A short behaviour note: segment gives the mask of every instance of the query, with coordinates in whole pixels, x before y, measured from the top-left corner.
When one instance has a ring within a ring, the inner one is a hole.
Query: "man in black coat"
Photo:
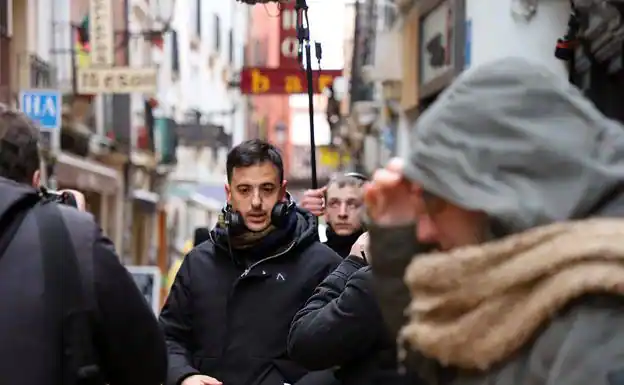
[[[292,361],[287,353],[287,337],[292,318],[312,294],[317,285],[340,263],[340,257],[318,241],[317,222],[315,217],[309,213],[298,209],[287,193],[282,160],[276,148],[270,144],[259,140],[250,140],[230,150],[227,161],[228,183],[226,187],[228,203],[218,224],[210,234],[210,240],[193,249],[185,258],[160,317],[161,325],[166,337],[169,351],[168,385],[269,385],[302,384],[313,375]]]
[[[396,354],[396,344],[385,324],[373,288],[372,273],[365,258],[369,235],[365,233],[354,244],[349,255],[334,272],[327,277],[318,287],[303,309],[298,312],[293,321],[289,335],[288,350],[293,359],[310,370],[321,370],[337,367],[336,376],[343,385],[385,385],[418,384],[419,380],[416,376],[399,375]]]
[[[77,379],[71,364],[81,355],[93,349],[99,371],[92,367],[83,373],[94,379],[113,385],[160,385],[165,378],[166,366],[166,347],[155,316],[126,269],[121,263],[111,242],[104,237],[91,215],[70,207],[53,203],[42,204],[39,192],[40,166],[38,128],[22,114],[11,111],[1,111],[0,117],[0,250],[0,322],[0,383],[28,385],[76,385],[67,378]],[[55,296],[60,287],[67,287],[71,282],[84,288],[76,291],[84,300],[84,308],[68,308],[65,297]],[[68,259],[69,250],[74,251],[72,261],[78,268],[73,271],[63,270],[55,277],[50,276],[48,268],[50,259]],[[52,218],[66,228],[67,242],[54,249],[47,247],[58,234],[58,227],[52,227],[57,234],[45,232],[41,228],[50,228]],[[73,323],[78,319],[89,320],[88,327],[92,333],[73,334],[68,315],[71,310]],[[85,341],[72,347],[89,348],[84,350],[70,348],[68,339],[73,336],[85,337]],[[56,288],[48,284],[53,278],[62,281]],[[58,216],[39,216],[43,209]],[[55,302],[60,303],[58,307],[48,306]]]

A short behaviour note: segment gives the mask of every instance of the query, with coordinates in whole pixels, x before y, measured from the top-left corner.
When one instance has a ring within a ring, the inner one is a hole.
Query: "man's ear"
[[[33,175],[32,182],[32,186],[36,188],[42,187],[41,186],[41,174],[40,170],[36,170]]]
[[[227,202],[230,203],[231,201],[231,188],[229,184],[225,182],[224,187],[226,195]]]
[[[286,197],[287,187],[287,180],[283,180],[282,185],[281,183],[280,194],[281,195],[280,199],[284,199]]]

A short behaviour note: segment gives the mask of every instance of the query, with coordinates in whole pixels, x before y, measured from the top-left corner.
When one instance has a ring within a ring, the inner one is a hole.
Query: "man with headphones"
[[[287,353],[287,338],[292,318],[327,275],[335,269],[341,260],[335,252],[318,241],[317,218],[306,210],[300,210],[287,192],[281,156],[275,146],[260,140],[249,140],[233,148],[227,156],[227,204],[216,227],[209,234],[209,240],[198,245],[185,257],[160,317],[160,322],[168,344],[169,356],[168,385],[320,385],[332,380],[326,373],[310,373],[290,359]]]
[[[305,191],[300,206],[317,216],[324,216],[327,223],[325,244],[331,248],[344,258],[348,256],[353,245],[364,232],[361,221],[363,210],[363,188],[368,179],[363,175],[352,171],[332,178],[326,186],[319,189]]]

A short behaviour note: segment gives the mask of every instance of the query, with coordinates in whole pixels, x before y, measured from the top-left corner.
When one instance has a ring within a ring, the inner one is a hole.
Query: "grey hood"
[[[572,85],[546,68],[519,58],[506,58],[468,70],[458,78],[418,120],[412,134],[411,153],[405,172],[407,178],[422,185],[424,189],[464,208],[485,212],[508,232],[517,232],[542,224],[585,216],[607,195],[624,181],[624,126],[606,117]]]

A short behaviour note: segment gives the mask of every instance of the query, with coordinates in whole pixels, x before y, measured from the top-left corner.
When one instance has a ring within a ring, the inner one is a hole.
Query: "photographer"
[[[21,385],[128,384],[157,385],[164,381],[166,368],[166,348],[154,315],[125,268],[121,264],[110,241],[105,238],[89,214],[68,206],[55,203],[57,196],[39,191],[40,166],[38,128],[20,112],[0,111],[0,228],[0,292],[4,295],[0,305],[0,383]],[[62,199],[71,201],[80,209],[84,209],[84,196],[66,191]]]

